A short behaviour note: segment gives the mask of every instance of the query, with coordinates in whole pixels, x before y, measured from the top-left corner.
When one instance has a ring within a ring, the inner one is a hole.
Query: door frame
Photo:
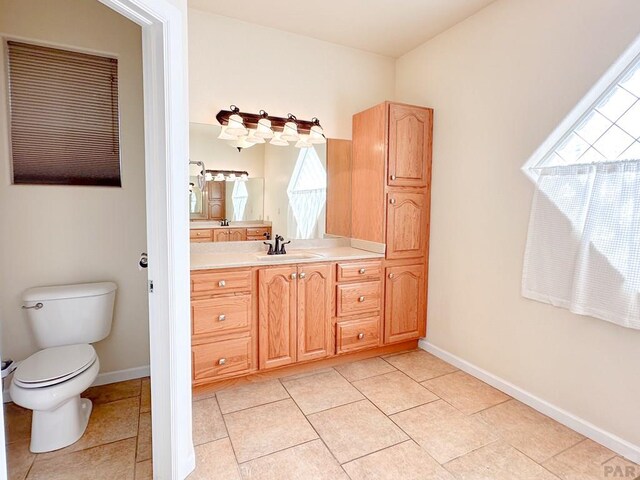
[[[195,456],[192,438],[192,414],[189,297],[189,228],[188,199],[185,193],[188,182],[188,103],[187,80],[187,41],[185,13],[168,0],[98,0],[142,27],[142,31],[147,233],[147,249],[149,257],[148,277],[154,288],[149,295],[149,318],[153,453],[153,478],[160,480],[184,479],[195,468]]]

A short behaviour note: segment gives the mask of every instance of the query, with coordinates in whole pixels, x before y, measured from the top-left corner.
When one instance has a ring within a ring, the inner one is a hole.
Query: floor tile
[[[618,456],[613,452],[605,447],[587,439],[543,463],[543,466],[564,480],[591,480],[613,478],[616,472],[629,472],[628,478],[634,479],[640,476],[640,467]],[[625,478],[620,474],[617,478]]]
[[[228,413],[289,398],[289,395],[278,379],[270,380],[253,383],[217,392],[216,396],[222,413]]]
[[[315,439],[317,435],[307,420],[290,398],[280,401],[224,415],[231,441],[238,461],[243,462],[306,442]]]
[[[371,403],[367,399],[359,402],[353,403],[317,413],[309,416],[309,420],[328,447],[341,464],[376,451],[409,439],[403,432]]]
[[[231,444],[228,438],[224,438],[219,440],[200,445],[195,447],[196,463],[196,469],[187,478],[187,480],[241,480],[239,469],[234,454]]]
[[[476,419],[466,416],[442,400],[438,400],[391,416],[392,420],[408,434],[437,461],[442,464],[497,440],[497,436],[493,434],[489,427]]]
[[[137,442],[137,447],[136,462],[148,460],[152,459],[152,433],[151,412],[140,414]]]
[[[421,384],[462,412],[468,415],[472,414],[506,401],[512,398],[507,395],[470,375],[460,371],[432,379]]]
[[[442,467],[420,447],[414,442],[410,440],[383,450],[376,452],[343,465],[351,480],[454,480],[453,476]]]
[[[141,387],[140,408],[140,412],[145,413],[151,411],[151,389],[150,378],[146,377],[141,380]]]
[[[293,380],[302,378],[312,376],[329,372],[335,370],[331,367],[326,367],[324,368],[314,369],[301,372],[296,374],[285,376],[279,379],[283,381],[288,380]]]
[[[583,436],[523,404],[515,400],[511,400],[478,413],[474,417],[482,420],[492,428],[507,442],[537,462],[542,463],[561,452],[575,445],[584,439]]]
[[[36,455],[30,452],[29,448],[30,444],[30,440],[23,440],[11,443],[7,445],[6,452],[8,475],[8,480],[24,480],[29,470],[35,459]]]
[[[351,382],[395,371],[395,368],[384,360],[378,357],[376,357],[349,363],[334,367],[338,372],[349,381]]]
[[[153,480],[153,469],[152,460],[147,460],[142,462],[136,463],[135,468],[135,473],[134,480]]]
[[[381,410],[387,415],[389,415],[433,401],[438,400],[437,396],[401,372],[397,371],[354,382],[353,385]]]
[[[81,397],[91,399],[94,405],[104,403],[120,400],[132,397],[139,397],[141,393],[141,378],[127,381],[93,387],[90,388],[83,393]]]
[[[5,442],[9,443],[23,440],[30,439],[32,414],[31,410],[25,409],[12,402],[10,402],[3,405],[4,411],[5,435]]]
[[[342,405],[360,400],[364,398],[358,391],[337,372],[332,369],[324,373],[291,380],[283,380],[283,384],[291,396],[306,416],[307,415]]]
[[[315,440],[267,456],[256,459],[239,466],[244,480],[349,480],[347,476],[335,459],[320,440]]]
[[[227,433],[223,418],[217,402],[216,397],[212,397],[193,402],[192,418],[193,422],[192,432],[194,445],[198,445],[222,438],[226,437]]]
[[[417,350],[407,353],[385,357],[385,360],[398,369],[402,371],[415,380],[421,382],[436,377],[457,371],[457,368],[422,350]]]
[[[68,480],[72,478],[76,480],[134,480],[136,441],[133,437],[128,439],[52,458],[46,459],[39,455],[36,459],[27,478],[29,480]]]
[[[503,442],[499,441],[458,458],[445,465],[446,469],[453,473],[456,478],[462,480],[558,480],[555,476],[547,470],[511,446]]]
[[[75,443],[65,448],[52,452],[39,455],[45,458],[53,457],[132,437],[136,437],[138,432],[139,408],[139,398],[131,398],[103,404],[94,405],[88,426],[83,436]]]

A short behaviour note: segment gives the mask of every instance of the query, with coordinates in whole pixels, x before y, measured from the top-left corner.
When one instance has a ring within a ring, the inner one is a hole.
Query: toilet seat
[[[89,368],[95,363],[97,356],[94,348],[88,344],[77,344],[44,349],[34,354],[19,364],[14,374],[13,382],[23,388],[40,388],[55,385],[66,381],[80,374]]]

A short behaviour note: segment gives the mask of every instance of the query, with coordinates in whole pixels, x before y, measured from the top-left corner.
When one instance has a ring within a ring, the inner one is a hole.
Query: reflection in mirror
[[[325,231],[327,192],[327,177],[326,144],[317,144],[307,148],[297,148],[293,145],[281,146],[258,144],[239,150],[227,141],[217,138],[221,131],[221,126],[191,123],[190,128],[190,159],[204,162],[207,170],[216,171],[224,170],[247,171],[248,179],[236,178],[232,180],[215,181],[212,174],[207,175],[205,192],[197,192],[197,180],[192,187],[190,195],[197,197],[190,204],[192,219],[227,220],[231,222],[261,222],[272,227],[273,235],[280,234],[289,239],[304,239],[323,238]],[[191,167],[190,175],[197,176],[198,170]],[[198,205],[202,206],[203,214],[199,213]]]

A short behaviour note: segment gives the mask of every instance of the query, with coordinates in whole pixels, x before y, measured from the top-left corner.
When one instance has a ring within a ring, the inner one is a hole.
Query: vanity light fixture
[[[268,114],[264,110],[260,110],[259,114],[263,117],[258,120],[257,128],[254,135],[261,138],[266,139],[272,138],[274,135],[271,125],[271,121],[268,117]]]
[[[216,138],[223,140],[236,140],[238,136],[227,133],[227,126],[222,126],[221,131],[218,137]]]
[[[214,181],[244,181],[248,180],[249,175],[247,171],[220,170],[207,170],[207,175],[210,175]]]
[[[309,143],[314,144],[322,144],[326,143],[326,138],[324,134],[323,130],[318,119],[315,116],[312,120],[313,125],[310,129],[309,137],[308,139]]]
[[[261,144],[265,143],[265,137],[262,137],[258,135],[256,130],[251,129],[249,130],[249,134],[246,138],[246,141],[253,144]]]
[[[247,135],[248,132],[245,126],[243,118],[239,113],[240,112],[238,107],[232,104],[230,108],[232,113],[228,118],[226,133],[230,135],[240,136]]]
[[[275,132],[273,138],[268,142],[272,145],[277,146],[288,146],[289,144],[286,140],[282,139],[282,132]]]
[[[297,142],[300,138],[296,121],[297,120],[295,116],[291,114],[288,114],[288,120],[284,125],[282,134],[281,138],[286,141]]]
[[[314,146],[310,140],[310,136],[304,135],[302,135],[295,145],[296,148],[310,148]]]

